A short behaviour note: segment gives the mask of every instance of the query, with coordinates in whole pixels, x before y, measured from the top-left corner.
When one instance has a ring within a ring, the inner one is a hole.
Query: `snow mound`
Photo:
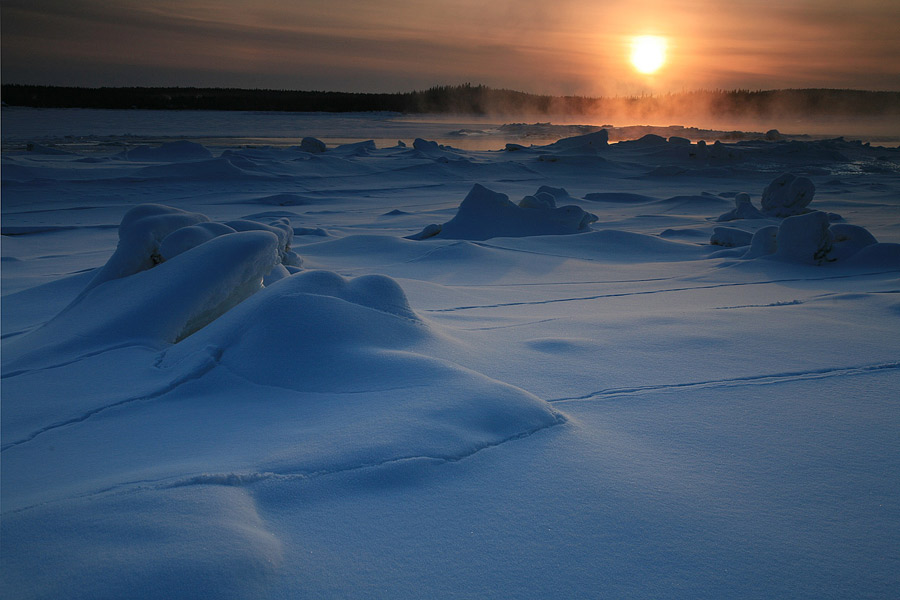
[[[106,281],[88,288],[65,309],[43,326],[10,342],[4,349],[4,372],[63,363],[95,353],[126,346],[145,346],[156,349],[174,343],[203,327],[261,289],[263,277],[278,264],[278,237],[266,231],[252,231],[218,236],[183,252],[153,268]]]
[[[876,238],[867,230],[860,226],[839,223],[830,225],[833,241],[833,246],[832,250],[829,254],[829,258],[833,260],[844,260],[856,254],[866,247],[877,244]]]
[[[566,154],[596,154],[598,150],[607,148],[609,144],[609,133],[605,128],[601,130],[583,135],[575,136],[562,139],[552,144],[537,147],[538,150]]]
[[[335,297],[351,303],[412,320],[417,321],[418,317],[413,311],[401,287],[391,278],[381,275],[365,275],[349,280],[331,271],[318,270],[305,272],[297,276],[293,284],[295,291],[310,294]]]
[[[70,304],[44,326],[18,340],[4,351],[15,357],[3,366],[36,361],[51,364],[106,348],[132,344],[144,344],[153,347],[177,341],[204,326],[260,289],[299,270],[303,259],[291,249],[294,230],[287,218],[277,217],[269,224],[244,219],[220,223],[211,222],[205,215],[157,204],[145,204],[133,208],[124,215],[119,227],[119,243],[114,253]]]
[[[119,240],[115,253],[100,270],[89,285],[88,289],[109,280],[125,277],[150,268],[162,261],[159,251],[159,245],[167,236],[178,229],[210,221],[205,215],[157,204],[144,204],[130,209],[124,216],[119,227]]]
[[[376,274],[348,280],[331,271],[307,271],[280,281],[240,305],[208,327],[168,350],[160,366],[167,368],[180,364],[195,364],[194,355],[221,354],[220,364],[250,381],[299,391],[320,392],[349,392],[381,387],[387,379],[396,380],[391,385],[422,383],[429,379],[428,368],[414,368],[419,358],[394,354],[424,341],[429,335],[428,328],[412,310],[401,288],[393,279]]]
[[[829,214],[819,211],[812,211],[805,214],[788,217],[778,226],[764,227],[753,234],[749,248],[742,258],[748,259],[766,257],[788,262],[817,265],[821,265],[838,262],[845,263],[852,258],[858,264],[870,261],[876,264],[890,264],[894,250],[888,247],[896,245],[878,243],[875,237],[863,227],[843,223],[830,224]]]
[[[377,149],[374,140],[365,140],[365,141],[343,144],[329,151],[329,154],[339,155],[346,158],[355,157],[364,157],[368,156]]]
[[[455,217],[441,226],[430,225],[409,239],[424,239],[428,237],[436,237],[450,239],[483,240],[496,237],[524,237],[529,236],[571,234],[589,231],[589,225],[597,220],[596,216],[574,205],[557,207],[554,195],[546,191],[539,191],[533,196],[526,196],[518,205],[510,201],[507,195],[493,191],[479,184],[475,184],[461,204]]]
[[[453,161],[456,162],[465,163],[469,161],[458,154],[452,147],[439,144],[437,142],[420,138],[415,138],[413,144],[413,149],[409,155],[423,158],[427,158],[443,162]]]
[[[602,229],[570,236],[545,236],[530,238],[509,238],[491,243],[492,247],[524,250],[530,252],[539,252],[554,256],[560,256],[613,263],[628,263],[639,259],[648,262],[663,262],[696,260],[705,257],[706,253],[701,245],[670,240],[652,235],[614,229]]]
[[[761,200],[762,210],[765,215],[782,218],[803,214],[810,211],[806,208],[812,200],[815,193],[815,186],[811,180],[805,177],[798,177],[789,173],[785,173],[776,178],[764,189]]]
[[[597,193],[587,193],[584,197],[585,200],[596,202],[606,202],[618,204],[636,204],[647,203],[656,201],[658,199],[645,195],[623,192],[599,192]]]
[[[719,222],[723,222],[742,219],[762,219],[766,216],[753,205],[749,194],[742,192],[734,196],[735,208],[730,211],[719,216],[716,220]]]
[[[777,248],[777,238],[779,226],[768,226],[760,229],[755,232],[751,240],[750,247],[742,257],[746,259],[757,258],[774,254]]]
[[[159,179],[170,178],[174,180],[199,181],[252,178],[269,178],[270,175],[256,171],[256,165],[251,161],[235,156],[228,156],[204,160],[173,162],[169,164],[152,165],[141,168],[134,175],[140,178],[146,178]]]
[[[775,257],[781,260],[811,264],[823,264],[828,258],[833,246],[833,235],[830,230],[827,214],[820,211],[816,211],[803,215],[799,215],[787,218],[780,225],[776,239],[776,246]]]
[[[310,429],[300,437],[306,443],[321,437],[334,449],[317,453],[304,468],[339,468],[333,460],[352,468],[360,463],[372,464],[412,456],[459,457],[477,449],[559,423],[562,418],[549,404],[530,394],[439,358],[446,343],[412,310],[401,287],[390,277],[375,275],[346,279],[330,271],[307,271],[278,282],[244,302],[197,333],[165,351],[159,368],[185,374],[215,356],[216,366],[251,383],[307,394],[297,408],[320,420],[317,426],[299,424]]]
[[[294,231],[288,218],[282,217],[276,219],[270,224],[266,224],[255,221],[244,219],[235,220],[226,222],[225,225],[237,231],[267,231],[272,233],[278,237],[279,241],[279,262],[285,265],[298,267],[302,265],[302,260],[295,252],[291,250],[291,244],[293,240]]]
[[[311,137],[304,137],[301,141],[300,146],[299,146],[302,151],[314,154],[322,153],[326,151],[326,144],[317,138]]]
[[[865,247],[848,259],[845,264],[852,266],[864,266],[869,268],[876,267],[895,270],[900,269],[900,244],[896,243],[877,243]]]
[[[158,254],[162,261],[170,260],[179,254],[221,235],[235,232],[236,230],[226,225],[219,223],[206,222],[177,229],[165,237],[159,245]]]
[[[727,227],[715,227],[710,240],[710,244],[726,247],[737,247],[750,245],[753,237],[752,233],[740,229]]]
[[[251,203],[275,206],[301,206],[316,203],[313,199],[292,193],[282,193],[258,198],[251,200],[242,201],[242,203]]]

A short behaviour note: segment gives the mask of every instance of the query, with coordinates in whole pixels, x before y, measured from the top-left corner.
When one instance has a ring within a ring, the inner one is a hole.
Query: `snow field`
[[[313,132],[297,147],[217,147],[179,140],[112,153],[57,153],[51,139],[3,156],[2,439],[2,591],[10,597],[320,598],[541,597],[889,597],[900,583],[898,461],[900,210],[898,151],[839,140],[700,144],[656,135],[610,145],[606,132],[492,152],[464,151],[423,139],[384,148],[370,141],[329,147]]]

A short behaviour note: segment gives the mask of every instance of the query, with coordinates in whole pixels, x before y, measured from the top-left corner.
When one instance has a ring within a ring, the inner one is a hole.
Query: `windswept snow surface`
[[[2,499],[0,593],[4,598],[892,598],[900,582],[900,151],[840,140],[701,143],[653,134],[619,143],[596,131],[540,145],[511,144],[506,151],[465,151],[416,135],[386,147],[370,140],[384,117],[337,116],[329,127],[294,132],[298,146],[213,146],[192,134],[190,113],[177,113],[184,140],[134,136],[74,149],[35,133],[29,151],[5,150],[2,160]],[[41,111],[4,111],[19,138]],[[340,148],[322,139],[353,139]]]

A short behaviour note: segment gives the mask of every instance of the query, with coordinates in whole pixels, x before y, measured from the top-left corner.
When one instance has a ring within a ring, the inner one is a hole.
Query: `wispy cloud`
[[[419,0],[243,1],[169,0],[115,1],[105,0],[4,0],[2,11],[3,80],[91,85],[192,84],[243,85],[388,91],[464,80],[542,92],[594,94],[625,91],[649,85],[659,88],[816,85],[841,87],[900,88],[900,41],[894,30],[900,19],[900,2],[865,0],[850,3],[833,0],[735,0],[725,3],[709,0],[614,0],[602,3],[589,0],[540,1],[526,0],[423,2]],[[628,36],[650,32],[670,36],[672,51],[668,68],[651,82],[630,72],[625,55]]]

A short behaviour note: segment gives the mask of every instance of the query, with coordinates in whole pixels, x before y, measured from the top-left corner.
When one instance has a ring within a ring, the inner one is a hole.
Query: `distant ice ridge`
[[[419,240],[433,237],[450,239],[483,240],[496,237],[518,237],[582,233],[590,230],[590,224],[597,221],[597,216],[574,205],[557,207],[557,200],[570,197],[564,189],[542,186],[532,195],[526,196],[517,204],[510,201],[507,195],[493,191],[479,184],[475,184],[460,205],[455,217],[442,225],[433,224],[408,238]]]

